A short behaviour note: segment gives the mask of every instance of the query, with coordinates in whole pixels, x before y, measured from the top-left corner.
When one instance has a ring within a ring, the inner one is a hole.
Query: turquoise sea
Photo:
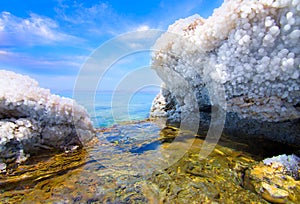
[[[93,104],[90,104],[92,100],[87,99],[80,103],[82,105],[87,109],[96,128],[107,127],[111,126],[118,123],[133,121],[143,120],[149,117],[150,110],[153,100],[160,90],[146,90],[144,91],[139,91],[134,93],[128,92],[120,92],[116,93],[113,91],[99,91],[95,93],[94,97]],[[54,93],[66,97],[73,98],[73,91],[58,91]],[[120,99],[128,98],[130,99],[128,103],[119,100]]]

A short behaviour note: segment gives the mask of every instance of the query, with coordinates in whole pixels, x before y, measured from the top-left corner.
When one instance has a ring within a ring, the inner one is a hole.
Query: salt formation
[[[23,161],[32,153],[36,153],[42,150],[64,150],[73,149],[80,146],[94,137],[94,129],[85,109],[81,106],[71,99],[60,97],[56,95],[51,95],[49,90],[38,87],[38,83],[29,77],[20,75],[9,71],[0,70],[0,170],[4,170],[9,163],[19,163]]]
[[[296,179],[299,179],[300,167],[300,158],[293,154],[288,156],[284,154],[285,155],[274,156],[276,157],[268,158],[264,159],[263,162],[264,164],[269,166],[273,166],[273,168],[279,169],[281,168],[284,173],[289,175]]]
[[[167,104],[174,103],[178,104],[166,111],[170,121],[180,122],[180,112],[205,111],[201,106],[213,105],[214,98],[218,97],[219,92],[209,86],[214,83],[220,84],[225,91],[227,106],[227,118],[225,127],[232,132],[239,129],[238,134],[255,135],[262,135],[271,139],[300,145],[300,140],[298,136],[300,132],[299,125],[300,112],[299,108],[300,96],[300,0],[295,0],[226,0],[220,8],[216,9],[211,17],[204,19],[197,15],[184,19],[179,20],[169,27],[168,32],[161,36],[154,47],[157,51],[153,54],[153,67],[164,82],[168,93],[164,95]],[[190,98],[196,94],[198,104],[194,105]],[[180,110],[176,108],[179,104]],[[153,107],[153,111],[158,108]]]
[[[165,107],[166,105],[166,100],[162,93],[160,93],[154,98],[152,107],[150,108],[152,109],[150,114],[151,118],[152,116],[155,117],[165,117],[166,115]]]

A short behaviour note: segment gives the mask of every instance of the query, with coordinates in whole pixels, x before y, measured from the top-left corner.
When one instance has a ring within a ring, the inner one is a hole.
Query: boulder
[[[176,21],[173,25],[169,26],[168,31],[159,38],[154,46],[154,50],[152,66],[164,83],[160,94],[153,103],[151,117],[160,117],[164,111],[169,124],[179,124],[184,120],[193,123],[199,123],[199,129],[208,130],[213,111],[222,109],[226,115],[224,132],[234,136],[243,137],[261,137],[281,142],[300,146],[300,46],[300,1],[292,0],[263,0],[259,1],[253,0],[246,1],[228,0],[223,3],[221,7],[215,10],[212,16],[206,19],[196,15]],[[191,117],[195,112],[199,112],[199,122]],[[164,97],[165,102],[161,102]]]
[[[38,154],[42,151],[63,151],[75,149],[83,145],[93,138],[94,134],[94,129],[87,113],[84,108],[71,99],[58,96],[50,93],[50,91],[39,87],[37,82],[27,76],[20,75],[9,71],[0,70],[0,170],[5,172],[8,167],[26,160],[32,154]]]

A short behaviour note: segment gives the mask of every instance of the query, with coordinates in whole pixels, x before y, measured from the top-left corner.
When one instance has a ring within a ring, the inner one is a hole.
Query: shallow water
[[[293,149],[288,150],[281,145],[262,140],[248,141],[234,141],[225,136],[222,137],[218,144],[207,158],[199,159],[199,152],[203,143],[201,137],[170,127],[160,127],[159,122],[147,121],[142,121],[98,130],[97,139],[84,149],[73,152],[59,154],[51,156],[43,155],[33,157],[26,163],[20,166],[8,175],[0,175],[0,203],[142,203],[252,203],[267,203],[260,196],[243,188],[243,173],[248,166],[272,154],[276,155]]]

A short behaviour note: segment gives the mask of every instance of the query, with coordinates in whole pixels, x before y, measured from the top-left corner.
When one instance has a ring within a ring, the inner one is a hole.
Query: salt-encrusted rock
[[[162,91],[154,98],[153,103],[153,104],[150,111],[150,117],[165,117],[166,115],[166,98],[163,96]]]
[[[270,166],[275,169],[281,169],[282,173],[293,177],[295,179],[299,179],[300,177],[300,158],[293,154],[291,155],[287,155],[283,154],[283,155],[276,156],[271,158],[267,158],[263,160],[264,165]]]
[[[280,156],[265,159],[264,161],[251,167],[245,172],[244,181],[244,187],[257,193],[261,195],[265,199],[273,203],[300,203],[300,183],[299,178],[300,158],[294,155],[278,155]]]
[[[153,54],[153,67],[165,83],[164,95],[166,103],[166,114],[170,122],[179,123],[182,119],[182,112],[188,117],[190,113],[200,111],[200,127],[208,127],[210,118],[208,113],[214,106],[218,106],[218,97],[222,99],[222,93],[225,93],[226,106],[220,107],[227,111],[225,127],[225,131],[233,135],[261,136],[277,141],[300,145],[300,56],[300,0],[263,0],[259,1],[255,0],[244,1],[236,0],[226,0],[220,8],[215,10],[211,17],[204,19],[197,15],[184,19],[179,20],[169,27],[168,31],[158,39],[154,47],[157,51]],[[164,103],[156,101],[153,106],[157,106]],[[196,101],[192,99],[196,97]]]
[[[8,165],[22,162],[31,154],[39,152],[41,150],[49,150],[62,151],[79,147],[93,138],[94,134],[94,130],[86,110],[71,99],[66,98],[51,94],[49,90],[45,89],[39,87],[37,82],[29,77],[20,75],[9,71],[0,70],[0,171],[4,171]]]

